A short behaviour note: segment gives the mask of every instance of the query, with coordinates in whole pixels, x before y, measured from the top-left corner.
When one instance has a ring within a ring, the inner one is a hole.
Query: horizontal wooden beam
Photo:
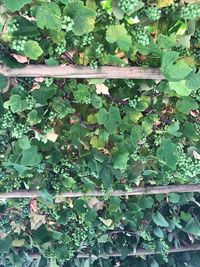
[[[199,244],[195,244],[195,245],[182,246],[177,248],[171,248],[168,250],[168,254],[175,253],[187,252],[192,251],[200,251],[200,246]],[[75,257],[81,259],[86,259],[91,258],[95,259],[107,256],[108,257],[120,257],[121,255],[121,254],[117,252],[113,252],[113,253],[104,254],[100,254],[98,257],[95,255],[87,253],[82,254],[80,253]],[[156,251],[148,251],[143,249],[139,249],[134,252],[128,254],[128,256],[145,256],[152,255],[161,254],[164,252]],[[40,256],[40,254],[33,254],[30,256],[34,259],[38,259]]]
[[[138,187],[133,188],[129,191],[125,191],[119,190],[111,192],[108,193],[109,196],[128,196],[145,195],[164,194],[175,193],[196,192],[200,192],[200,185],[198,184],[188,184],[186,185],[176,185],[160,186]],[[17,190],[19,191],[15,191],[6,193],[0,193],[0,199],[21,198],[36,198],[41,197],[41,195],[39,191],[35,190]],[[87,197],[100,197],[105,195],[105,193],[101,191],[97,190],[95,190],[95,191],[83,193],[84,192],[64,192],[59,195],[56,196],[56,198],[73,198],[86,196]]]
[[[34,65],[27,65],[23,68],[8,68],[0,64],[0,73],[8,77],[35,77],[33,78],[39,77],[43,77],[66,78],[84,78],[113,79],[146,79],[161,80],[165,78],[161,73],[159,69],[154,68],[150,68],[146,69],[141,67],[127,67],[107,66],[103,66],[96,69],[92,69],[91,67],[77,66],[68,66],[64,65],[58,66]]]
[[[171,248],[168,250],[168,254],[175,253],[185,252],[192,251],[200,251],[200,245],[189,245],[187,246],[175,248]],[[126,256],[145,256],[152,255],[161,254],[164,252],[156,251],[148,251],[141,249],[139,249],[135,252],[130,253]],[[88,254],[79,254],[78,253],[77,258],[81,259],[94,258],[98,258],[97,256]],[[111,257],[120,257],[121,255],[120,253],[114,252],[115,253],[111,253],[99,255],[99,257],[106,257],[104,256]]]

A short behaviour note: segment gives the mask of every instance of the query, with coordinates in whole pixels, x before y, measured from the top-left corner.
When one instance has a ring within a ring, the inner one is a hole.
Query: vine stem
[[[182,247],[175,248],[171,248],[168,250],[168,254],[175,253],[185,252],[194,251],[200,251],[200,245],[196,244],[197,245],[180,246]],[[115,253],[101,254],[98,257],[94,255],[88,254],[90,253],[82,254],[80,253],[75,257],[79,259],[83,259],[94,258],[92,259],[104,257],[106,256],[111,257],[120,257],[121,255],[121,254],[117,252],[113,252]],[[145,256],[158,254],[162,254],[164,252],[158,251],[148,251],[141,249],[139,249],[134,252],[130,253],[126,256]],[[37,259],[39,256],[39,254],[33,254],[30,256],[34,259]]]
[[[77,66],[63,65],[57,66],[35,65],[27,65],[23,68],[8,68],[0,64],[0,73],[4,75],[9,78],[10,77],[35,77],[33,78],[39,77],[43,77],[66,78],[92,78],[109,79],[107,78],[116,79],[144,79],[163,80],[165,76],[163,76],[158,68],[151,68],[145,69],[141,67],[127,67],[107,66],[103,66],[96,69],[92,69],[91,67],[83,66]]]
[[[126,196],[147,195],[163,194],[176,193],[196,192],[200,192],[200,184],[189,184],[185,185],[176,185],[158,186],[140,187],[136,187],[132,189],[129,191],[125,191],[119,190],[106,193],[110,196]],[[36,198],[41,197],[40,192],[36,190],[19,190],[15,191],[6,193],[0,193],[0,199],[21,198]],[[56,198],[65,198],[88,197],[100,197],[105,195],[105,193],[99,190],[94,190],[94,191],[83,193],[85,192],[64,192],[56,196]]]

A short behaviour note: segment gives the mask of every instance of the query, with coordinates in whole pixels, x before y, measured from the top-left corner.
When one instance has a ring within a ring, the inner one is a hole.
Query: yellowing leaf
[[[24,245],[25,241],[25,239],[14,239],[12,243],[12,246],[15,247],[22,247]]]
[[[100,217],[99,219],[103,222],[102,223],[108,227],[110,227],[113,223],[114,222],[110,219],[105,219]]]
[[[158,0],[157,3],[158,7],[161,8],[169,6],[173,4],[175,2],[172,0]]]
[[[41,225],[46,223],[46,219],[45,215],[40,215],[36,214],[33,212],[31,212],[29,216],[30,216],[31,230],[35,230],[39,228]]]
[[[25,56],[14,54],[11,55],[20,63],[27,63],[28,62],[28,58]]]
[[[97,197],[92,197],[94,198],[90,198],[88,202],[88,206],[91,208],[93,208],[97,210],[98,212],[98,210],[102,210],[104,206],[104,203],[96,198]]]
[[[103,84],[96,84],[96,93],[98,94],[109,95],[109,88]]]
[[[58,138],[58,134],[55,133],[53,129],[51,132],[50,132],[46,135],[46,139],[52,141],[52,142],[56,142],[57,138]]]

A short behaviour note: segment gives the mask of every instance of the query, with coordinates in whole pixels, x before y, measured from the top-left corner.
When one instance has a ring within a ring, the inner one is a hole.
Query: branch
[[[138,187],[136,187],[129,191],[125,191],[119,190],[111,192],[108,193],[109,196],[126,196],[147,195],[162,194],[177,193],[196,192],[200,192],[200,185],[198,184],[187,184],[185,185],[176,185],[160,186]],[[0,193],[0,199],[21,198],[34,198],[41,197],[40,192],[36,190],[17,190],[19,191],[15,191],[7,193]],[[100,197],[105,195],[105,193],[99,190],[94,190],[96,191],[84,193],[82,192],[64,192],[59,195],[56,196],[56,198],[73,198],[86,196],[87,197]]]
[[[116,79],[148,79],[161,80],[165,78],[161,73],[159,69],[153,68],[145,69],[141,67],[128,67],[106,66],[100,67],[96,69],[92,69],[91,67],[77,66],[57,66],[35,65],[27,65],[23,68],[18,68],[14,69],[8,68],[0,64],[0,73],[4,74],[7,77],[43,77],[66,78],[90,78],[109,79],[107,78]]]

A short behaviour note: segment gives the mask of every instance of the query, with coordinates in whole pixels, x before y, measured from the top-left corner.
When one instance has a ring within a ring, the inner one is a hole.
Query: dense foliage
[[[38,189],[41,194],[41,199],[28,201],[2,201],[0,213],[0,252],[2,256],[2,266],[45,266],[51,261],[51,267],[64,266],[152,266],[197,266],[199,259],[198,255],[185,254],[166,256],[169,247],[198,243],[199,235],[199,195],[189,194],[175,194],[146,197],[133,197],[121,198],[107,197],[110,191],[121,189],[127,191],[136,186],[198,183],[200,172],[199,121],[200,47],[199,4],[171,0],[159,1],[140,1],[113,0],[101,1],[89,0],[85,1],[67,0],[42,1],[20,0],[16,1],[2,0],[0,7],[0,62],[10,67],[22,67],[26,64],[46,64],[50,66],[63,64],[78,65],[88,65],[95,69],[101,65],[134,66],[155,67],[160,68],[166,80],[142,80],[61,79],[45,78],[18,78],[8,80],[0,74],[0,163],[0,192],[9,192],[16,189]],[[99,188],[106,194],[103,199],[90,198],[70,199],[57,203],[51,197],[64,191],[92,191]],[[78,260],[73,257],[78,253],[90,252],[97,255],[114,250],[121,252],[123,257],[110,259],[101,258],[93,263],[89,260]],[[137,248],[163,251],[162,255],[143,258],[126,258],[127,254]],[[35,253],[43,255],[36,260],[31,257]]]

